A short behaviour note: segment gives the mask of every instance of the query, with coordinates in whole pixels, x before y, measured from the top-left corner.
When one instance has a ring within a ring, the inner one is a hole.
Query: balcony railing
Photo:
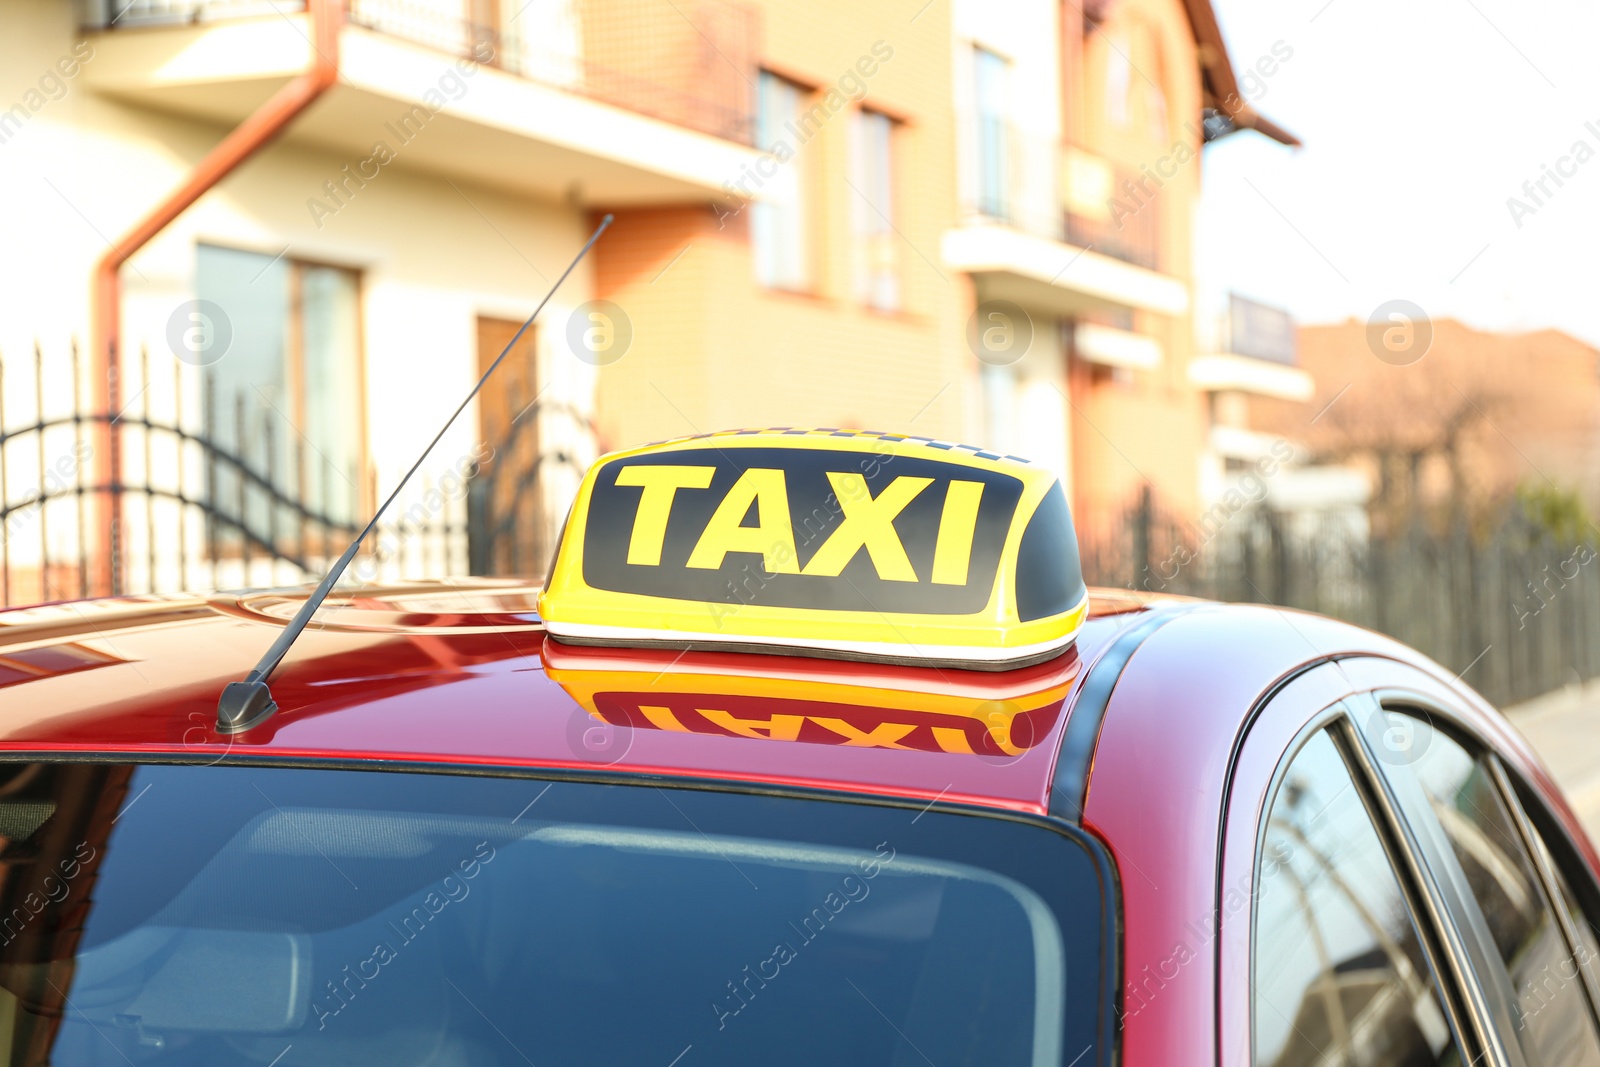
[[[1046,238],[1093,249],[1102,254],[1149,269],[1161,270],[1161,198],[1138,189],[1139,174],[1085,150],[1020,130],[1007,123],[980,117],[969,120],[972,161],[964,177],[967,188],[966,213],[972,219],[995,221]],[[1134,194],[1123,183],[1134,183]]]
[[[749,145],[753,138],[752,84],[758,68],[760,23],[755,10],[721,0],[408,0],[346,0],[349,23],[460,57],[474,58],[521,77],[731,141]],[[90,0],[89,26],[99,28],[202,23],[304,11],[304,0]]]

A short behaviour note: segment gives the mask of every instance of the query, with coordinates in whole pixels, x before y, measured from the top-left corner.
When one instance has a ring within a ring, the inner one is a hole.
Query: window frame
[[[1435,913],[1434,921],[1450,948],[1448,958],[1466,1002],[1466,1018],[1477,1033],[1484,1062],[1509,1067],[1528,1067],[1514,1022],[1515,991],[1483,915],[1421,783],[1408,765],[1384,761],[1377,755],[1388,714],[1400,711],[1402,704],[1384,696],[1392,690],[1380,689],[1353,694],[1347,700],[1352,728],[1361,741],[1366,773],[1388,798],[1391,827],[1407,839]],[[1402,706],[1413,707],[1434,702],[1409,700]],[[1436,728],[1437,719],[1450,717],[1442,715],[1427,717]]]
[[[1339,700],[1319,710],[1300,726],[1286,748],[1281,750],[1265,791],[1265,798],[1256,814],[1250,862],[1251,896],[1246,935],[1248,969],[1246,1063],[1255,1064],[1256,935],[1260,897],[1260,870],[1272,806],[1296,758],[1311,739],[1325,730],[1339,753],[1393,871],[1432,977],[1437,983],[1442,1010],[1464,1062],[1499,1062],[1485,1055],[1485,1037],[1473,1023],[1474,1007],[1470,1002],[1470,982],[1464,979],[1457,947],[1450,943],[1448,921],[1424,877],[1423,857],[1397,817],[1394,801],[1372,770],[1372,754],[1347,700]]]
[[[1377,655],[1327,653],[1291,669],[1258,697],[1241,722],[1224,778],[1222,822],[1213,886],[1221,930],[1215,937],[1217,1062],[1231,1067],[1245,1067],[1253,1062],[1254,1008],[1251,986],[1256,915],[1254,905],[1234,910],[1230,901],[1243,894],[1252,902],[1259,891],[1257,880],[1265,820],[1289,762],[1311,732],[1340,719],[1355,745],[1360,764],[1351,774],[1384,808],[1379,839],[1403,844],[1402,858],[1424,873],[1422,904],[1433,909],[1418,920],[1425,948],[1449,935],[1455,951],[1427,959],[1438,980],[1446,1015],[1466,1064],[1527,1067],[1520,1044],[1504,1037],[1514,1035],[1513,992],[1492,941],[1478,942],[1462,929],[1458,910],[1448,909],[1425,857],[1437,847],[1417,841],[1373,747],[1375,739],[1364,726],[1377,710],[1376,696],[1403,692],[1411,703],[1433,706],[1442,702],[1453,710],[1441,716],[1475,737],[1495,738],[1500,746],[1519,751],[1516,737],[1488,707],[1466,701],[1448,682],[1406,662]],[[1417,801],[1428,803],[1414,774],[1409,778]],[[1492,963],[1495,971],[1473,965],[1480,958]],[[1446,841],[1438,843],[1452,863]]]
[[[880,206],[871,200],[869,194],[879,190],[857,189],[852,220],[852,255],[855,261],[852,282],[854,301],[868,310],[888,315],[902,314],[905,309],[905,274],[900,257],[896,254],[889,272],[893,279],[893,295],[883,302],[876,300],[873,293],[875,274],[872,268],[871,242],[879,237],[892,247],[899,231],[895,218],[903,212],[901,153],[904,121],[894,115],[872,106],[860,106],[850,114],[850,146],[852,179],[864,178],[875,162],[868,159],[868,134],[866,123],[870,120],[881,120],[885,128],[883,160],[886,205]],[[885,228],[879,229],[870,223],[879,215]]]
[[[367,270],[360,265],[312,256],[275,254],[253,246],[201,236],[194,243],[195,280],[192,287],[198,296],[200,248],[204,246],[224,252],[258,256],[266,260],[282,260],[287,268],[284,314],[284,342],[281,356],[288,412],[284,413],[293,431],[302,434],[307,423],[306,397],[304,277],[308,270],[333,270],[349,275],[353,283],[353,311],[355,334],[354,403],[356,479],[352,500],[353,514],[358,517],[369,513],[376,504],[370,473],[372,469],[368,391]],[[306,507],[319,508],[322,502],[306,500],[304,469],[294,473],[296,493]],[[226,558],[236,558],[241,551],[235,544],[224,542],[221,548]],[[214,437],[213,426],[203,425],[203,431],[208,438]],[[205,413],[202,401],[202,418],[220,418],[217,412]],[[239,442],[235,439],[231,447],[239,452]]]
[[[983,42],[969,41],[971,92],[972,180],[971,201],[978,216],[1002,222],[1009,222],[1014,206],[1012,184],[1015,167],[1013,158],[1013,85],[1015,64],[1012,57]],[[989,188],[987,178],[991,176],[988,164],[986,123],[993,123],[995,132],[994,188]],[[986,68],[990,70],[993,79],[986,86]],[[986,108],[986,102],[995,104],[993,112]],[[998,100],[990,99],[991,93],[999,96]]]
[[[820,267],[816,233],[823,222],[819,216],[814,176],[804,154],[804,147],[821,134],[820,128],[803,143],[791,146],[791,157],[777,166],[789,168],[796,187],[792,204],[781,204],[757,198],[750,204],[751,214],[747,227],[751,258],[752,278],[760,292],[814,297],[818,293]],[[798,216],[796,247],[796,279],[780,278],[781,266],[768,278],[757,233],[759,215],[772,215],[769,225],[780,230],[775,212],[792,209]],[[772,153],[771,146],[760,144],[762,119],[761,110],[766,99],[764,79],[772,79],[793,90],[796,97],[796,117],[803,116],[817,97],[817,86],[771,66],[764,65],[758,68],[755,89],[756,151],[764,156]]]
[[[926,814],[1017,825],[1047,834],[1084,854],[1097,879],[1102,906],[1093,921],[1100,933],[1099,973],[1095,982],[1097,1029],[1095,1055],[1075,1059],[1065,1047],[1060,1062],[1068,1067],[1114,1067],[1123,1062],[1123,1035],[1118,1019],[1125,961],[1121,880],[1113,852],[1099,835],[1081,826],[1055,816],[937,797],[931,804],[914,797],[854,792],[800,784],[768,783],[668,777],[652,782],[641,781],[637,775],[605,769],[469,764],[451,762],[375,761],[366,758],[290,755],[267,753],[227,756],[225,760],[189,753],[127,752],[68,753],[34,750],[0,754],[0,764],[46,763],[139,768],[185,766],[199,768],[222,766],[252,769],[288,769],[474,779],[517,780],[531,785],[559,783],[612,786],[647,791],[774,798],[852,808],[894,811],[919,819]],[[1059,919],[1067,917],[1049,901],[1045,902]]]
[[[1573,838],[1566,824],[1550,809],[1531,782],[1492,752],[1492,762],[1516,801],[1512,808],[1524,833],[1535,833],[1575,898],[1575,902],[1595,930],[1595,937],[1600,941],[1600,929],[1595,920],[1600,918],[1600,881],[1584,858],[1583,850]],[[1596,1016],[1600,1021],[1600,960],[1595,966],[1582,969]],[[1544,854],[1535,848],[1541,877],[1548,877]]]
[[[1480,757],[1488,768],[1516,826],[1565,939],[1570,957],[1576,958],[1579,945],[1577,934],[1557,873],[1560,867],[1560,876],[1578,899],[1574,901],[1587,920],[1598,912],[1584,900],[1585,889],[1595,896],[1597,890],[1593,878],[1587,874],[1576,880],[1571,876],[1571,864],[1563,865],[1556,853],[1567,846],[1566,840],[1553,848],[1546,835],[1540,832],[1527,810],[1528,800],[1521,796],[1512,778],[1512,772],[1492,750],[1485,749]],[[1595,960],[1596,965],[1581,966],[1579,970],[1597,1035],[1600,1035],[1600,976],[1595,968],[1600,962]],[[1534,801],[1542,808],[1543,801]]]
[[[1586,870],[1577,880],[1572,875],[1572,843],[1565,830],[1528,783],[1515,784],[1522,779],[1456,711],[1442,702],[1403,688],[1385,688],[1367,694],[1383,712],[1418,715],[1487,768],[1496,790],[1516,827],[1524,852],[1536,872],[1544,901],[1556,918],[1569,957],[1575,957],[1578,949],[1577,937],[1554,874],[1535,842],[1536,827],[1527,810],[1527,800],[1534,800],[1550,825],[1562,829],[1554,845],[1547,834],[1538,834],[1578,897],[1579,907],[1589,915],[1600,914],[1600,887]],[[1465,875],[1445,839],[1445,854],[1440,858],[1449,871],[1448,877],[1459,880],[1465,899],[1462,910],[1469,912],[1466,921],[1481,928],[1481,937],[1494,949],[1481,908],[1466,887]],[[1581,981],[1596,1034],[1600,1036],[1600,987],[1593,967],[1580,967]],[[1515,988],[1496,951],[1490,954],[1510,996],[1515,999]],[[1507,1041],[1520,1044],[1519,1028],[1507,1019],[1504,1032]],[[1427,806],[1426,820],[1438,825],[1425,795],[1420,801]],[[1567,851],[1569,862],[1563,865],[1556,852]],[[1407,813],[1410,818],[1424,818],[1420,813]]]
[[[1420,841],[1408,852],[1428,864],[1428,892],[1440,906],[1444,930],[1453,930],[1464,948],[1437,977],[1447,998],[1468,995],[1500,1004],[1498,1012],[1478,1007],[1451,1018],[1466,1062],[1518,1066],[1527,1064],[1511,1008],[1516,995],[1475,900],[1455,894],[1454,908],[1443,908],[1453,878],[1440,887],[1437,871],[1453,868],[1463,891],[1465,880],[1416,775],[1403,765],[1389,765],[1375,757],[1386,722],[1379,711],[1420,710],[1472,753],[1486,755],[1516,802],[1512,806],[1537,832],[1587,918],[1600,920],[1600,858],[1578,835],[1577,824],[1535,766],[1518,759],[1528,748],[1493,708],[1452,686],[1449,681],[1403,661],[1367,654],[1340,656],[1332,653],[1289,673],[1259,699],[1241,727],[1227,771],[1222,838],[1216,873],[1218,902],[1229,886],[1248,887],[1254,899],[1264,823],[1284,771],[1307,736],[1328,722],[1343,718],[1363,755],[1362,779],[1390,800],[1390,831],[1413,836],[1431,823],[1439,838]],[[1253,974],[1254,907],[1234,916],[1224,915],[1218,940],[1218,1062],[1235,1067],[1253,1062],[1254,1008],[1245,976]]]

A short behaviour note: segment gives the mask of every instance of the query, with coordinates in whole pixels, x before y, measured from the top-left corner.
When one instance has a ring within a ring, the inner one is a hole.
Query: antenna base
[[[249,730],[269,717],[279,709],[272,697],[266,681],[253,672],[246,680],[228,683],[219,697],[216,730],[219,734],[236,734]]]

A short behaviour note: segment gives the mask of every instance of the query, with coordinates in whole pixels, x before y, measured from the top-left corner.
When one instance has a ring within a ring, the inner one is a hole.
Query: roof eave
[[[1254,130],[1289,147],[1302,147],[1300,139],[1286,129],[1256,112],[1242,96],[1213,7],[1210,0],[1184,0],[1197,45],[1197,57],[1201,70],[1204,105],[1225,114],[1238,127]]]

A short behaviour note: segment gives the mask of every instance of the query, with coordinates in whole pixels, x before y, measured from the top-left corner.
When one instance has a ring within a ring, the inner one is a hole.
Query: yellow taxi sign
[[[1088,609],[1066,497],[1053,474],[1016,457],[922,438],[854,431],[777,429],[719,432],[612,454],[597,460],[580,486],[538,608],[551,634],[572,643],[721,648],[1002,669],[1052,657],[1070,644]]]

